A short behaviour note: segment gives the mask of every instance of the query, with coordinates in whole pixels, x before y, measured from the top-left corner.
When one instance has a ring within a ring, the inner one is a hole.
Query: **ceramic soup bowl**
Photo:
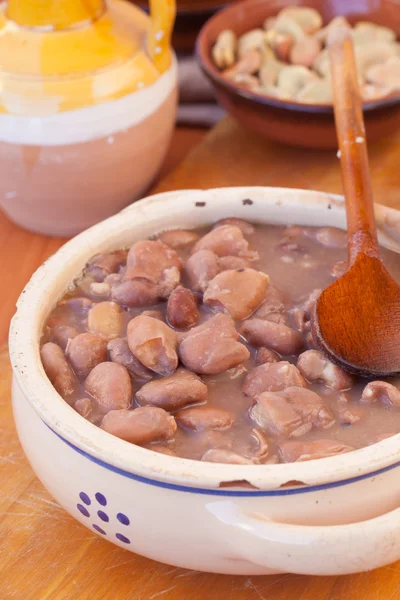
[[[318,192],[279,188],[241,187],[199,191],[180,191],[157,195],[139,202],[81,234],[64,246],[36,272],[19,299],[17,312],[12,321],[10,347],[13,370],[13,405],[18,434],[30,463],[45,487],[70,514],[88,528],[117,545],[156,560],[189,569],[221,573],[254,575],[283,572],[338,575],[372,569],[400,559],[400,434],[368,447],[338,456],[303,463],[251,466],[206,463],[162,455],[128,443],[110,435],[81,417],[57,393],[44,373],[39,354],[39,342],[44,321],[54,305],[89,258],[96,253],[127,246],[161,230],[180,227],[191,228],[212,223],[224,217],[234,216],[261,223],[346,227],[343,198]],[[377,205],[376,210],[381,244],[400,253],[400,212]],[[240,486],[243,481],[250,483],[252,488]]]

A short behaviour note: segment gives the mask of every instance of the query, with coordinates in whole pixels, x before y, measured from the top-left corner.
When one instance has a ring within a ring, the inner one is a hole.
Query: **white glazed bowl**
[[[13,402],[18,434],[31,465],[47,489],[68,512],[87,527],[120,546],[159,561],[190,569],[233,574],[265,574],[283,572],[336,575],[373,569],[400,558],[400,434],[377,444],[340,456],[297,464],[246,466],[206,463],[171,457],[140,448],[112,436],[83,419],[57,394],[44,373],[39,356],[39,341],[44,320],[69,283],[94,253],[126,246],[163,229],[181,227],[193,228],[229,216],[238,216],[255,222],[345,227],[344,205],[340,197],[317,192],[271,188],[251,187],[176,192],[157,195],[137,203],[68,242],[36,272],[19,299],[10,334],[10,353],[14,372]],[[400,212],[376,205],[381,244],[400,253]],[[244,480],[252,484],[253,490],[229,483]]]

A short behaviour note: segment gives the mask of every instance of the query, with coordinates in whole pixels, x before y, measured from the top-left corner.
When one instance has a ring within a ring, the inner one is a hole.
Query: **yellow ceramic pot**
[[[151,0],[151,18],[132,4],[119,0],[11,0],[0,7],[0,205],[12,220],[29,229],[55,235],[71,235],[116,212],[142,194],[157,172],[166,152],[174,124],[177,96],[177,77],[175,60],[170,48],[170,40],[175,14],[174,0]]]

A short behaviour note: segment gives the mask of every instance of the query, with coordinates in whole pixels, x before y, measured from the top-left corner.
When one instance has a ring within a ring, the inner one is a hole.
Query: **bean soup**
[[[125,249],[94,256],[47,318],[41,342],[41,358],[48,378],[65,401],[84,418],[121,439],[168,455],[212,462],[240,464],[260,464],[302,461],[336,455],[372,444],[400,431],[400,381],[370,381],[353,377],[327,360],[315,347],[310,325],[310,314],[319,293],[346,270],[347,248],[346,233],[338,229],[289,226],[254,225],[232,217],[216,223],[210,230],[170,230]],[[384,263],[396,280],[400,281],[399,254],[383,249]]]

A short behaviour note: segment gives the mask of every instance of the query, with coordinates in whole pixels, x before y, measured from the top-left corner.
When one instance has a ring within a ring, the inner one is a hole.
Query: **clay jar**
[[[30,0],[11,0],[0,5],[0,83],[2,90],[0,98],[0,206],[14,222],[31,230],[47,234],[65,236],[72,235],[113,214],[140,196],[156,175],[168,147],[174,123],[177,98],[176,85],[177,81],[176,64],[170,49],[170,37],[175,14],[174,0],[152,0],[150,18],[132,4],[119,0],[112,0],[106,4],[103,0],[41,0],[40,9]]]

